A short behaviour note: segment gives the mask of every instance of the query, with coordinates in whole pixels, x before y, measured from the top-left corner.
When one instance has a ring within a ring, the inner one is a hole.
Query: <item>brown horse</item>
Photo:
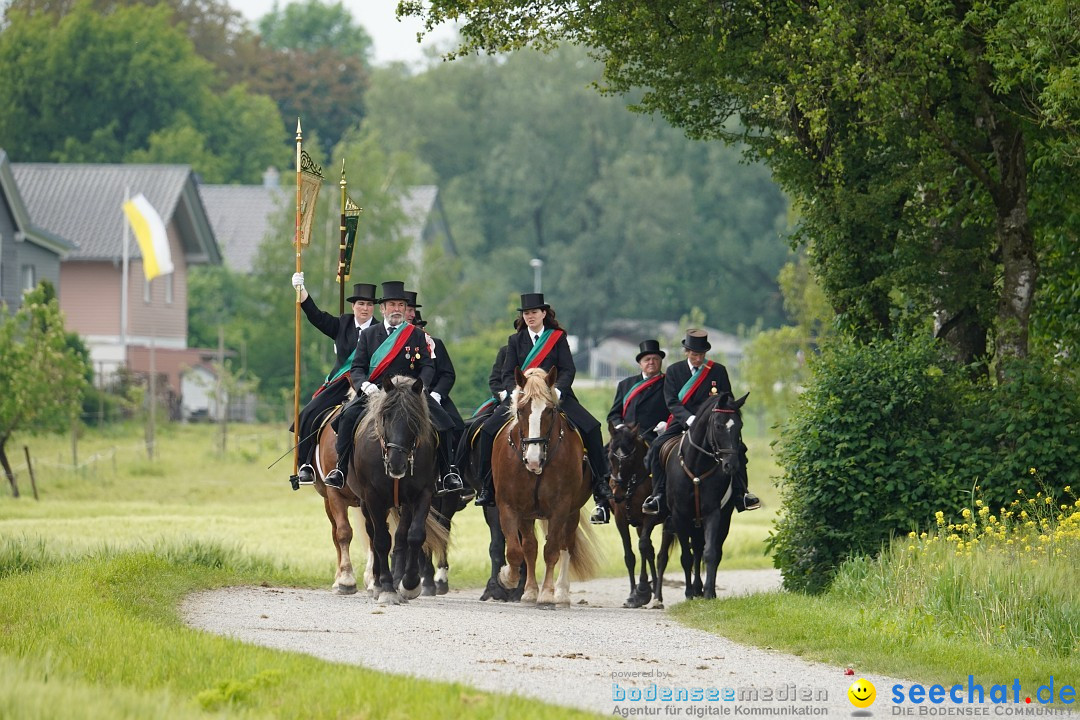
[[[526,565],[526,581],[521,601],[570,606],[569,576],[572,571],[579,580],[595,573],[597,561],[592,545],[581,524],[581,510],[591,494],[581,439],[559,410],[557,397],[552,389],[557,375],[555,367],[547,372],[534,367],[523,374],[519,368],[515,370],[517,387],[512,396],[510,422],[496,436],[492,453],[492,470],[501,527],[506,539],[506,563],[501,569],[498,580],[505,589],[512,589],[518,584],[522,559]],[[536,573],[537,539],[534,526],[537,519],[546,520],[546,537],[543,554],[546,568],[542,589],[538,587]],[[555,581],[555,564],[560,564],[559,579]]]
[[[644,500],[652,494],[652,481],[645,462],[648,446],[638,433],[638,425],[616,427],[609,423],[610,442],[607,449],[612,473],[610,481],[616,501],[613,508],[615,523],[622,539],[624,558],[630,581],[630,594],[622,607],[639,608],[649,603],[657,580],[656,556],[651,537],[654,528],[662,522],[660,516],[644,514],[641,509]],[[635,570],[636,560],[631,541],[630,526],[636,527],[641,564],[640,579],[635,583]],[[663,607],[660,600],[654,607]]]
[[[337,555],[337,569],[332,589],[336,593],[345,595],[357,593],[357,586],[350,551],[353,535],[353,530],[349,517],[349,507],[360,507],[360,499],[347,485],[341,489],[327,487],[322,480],[326,473],[335,467],[337,462],[337,453],[335,447],[336,435],[330,423],[341,413],[341,405],[332,411],[319,430],[318,443],[315,459],[315,489],[324,498],[324,508],[332,529],[332,538]],[[369,570],[373,567],[370,549],[367,566]]]

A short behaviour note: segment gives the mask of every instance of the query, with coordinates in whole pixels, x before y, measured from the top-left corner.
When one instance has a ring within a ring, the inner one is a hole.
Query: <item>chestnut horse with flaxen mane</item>
[[[499,583],[508,590],[518,584],[522,559],[526,565],[526,584],[520,601],[570,606],[569,574],[583,580],[595,573],[597,560],[590,538],[581,522],[581,510],[592,493],[581,438],[558,408],[558,399],[552,388],[557,375],[555,367],[546,372],[535,367],[527,371],[514,370],[517,386],[510,403],[511,420],[496,436],[492,453],[492,467],[496,501],[502,529],[506,539],[506,563],[499,574]],[[536,519],[546,520],[546,535],[543,555],[546,568],[542,589],[538,587],[535,568],[538,548],[535,526]],[[555,581],[555,565],[560,565],[559,578]]]

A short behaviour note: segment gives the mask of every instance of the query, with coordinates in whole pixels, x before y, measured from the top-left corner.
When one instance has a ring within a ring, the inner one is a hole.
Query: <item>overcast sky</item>
[[[343,0],[343,4],[356,22],[365,28],[374,41],[374,62],[380,65],[395,61],[403,61],[415,66],[423,61],[425,48],[444,45],[456,35],[451,27],[440,27],[429,37],[425,37],[423,45],[416,43],[416,34],[423,26],[417,18],[409,18],[399,22],[395,16],[397,0]],[[228,0],[229,5],[243,14],[252,24],[273,9],[274,0]],[[281,1],[281,8],[290,3]]]

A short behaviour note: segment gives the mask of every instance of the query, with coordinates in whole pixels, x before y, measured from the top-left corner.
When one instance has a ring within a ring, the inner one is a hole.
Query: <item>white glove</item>
[[[686,424],[688,428],[691,426],[696,418],[696,415],[692,415],[687,419]]]
[[[441,403],[441,395],[437,392],[430,392],[430,397],[435,400],[436,403]]]
[[[291,283],[295,290],[299,290],[303,288],[305,283],[304,276],[303,272],[297,272],[293,274]]]
[[[557,397],[557,398],[561,400],[562,394],[561,390],[558,388],[554,388],[554,391]]]
[[[661,421],[654,427],[654,431],[658,434],[662,433],[667,430],[668,425],[666,421]]]
[[[498,397],[500,401],[502,401],[506,399],[507,395],[507,391],[503,390],[499,391],[498,396]]]
[[[361,389],[367,396],[371,396],[376,393],[380,389],[376,385],[370,382],[366,381],[361,385]]]

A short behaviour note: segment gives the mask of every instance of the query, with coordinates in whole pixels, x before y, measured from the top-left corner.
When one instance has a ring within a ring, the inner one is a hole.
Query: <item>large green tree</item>
[[[47,12],[9,9],[0,39],[0,107],[0,144],[21,161],[92,162],[188,162],[210,182],[257,182],[266,165],[287,163],[287,130],[267,98],[250,94],[239,86],[216,94],[214,68],[195,53],[190,39],[173,22],[173,10],[167,6],[118,6],[106,13],[97,12],[89,0],[81,0],[60,17]]]
[[[693,141],[667,123],[625,112],[633,96],[603,97],[589,86],[600,79],[601,67],[578,48],[565,47],[549,55],[525,51],[497,59],[480,57],[436,66],[414,77],[397,67],[378,72],[368,97],[371,112],[366,122],[393,146],[411,150],[431,165],[460,255],[467,259],[457,295],[470,297],[469,311],[450,330],[457,336],[509,319],[516,293],[533,288],[532,257],[543,259],[543,284],[570,330],[589,339],[601,336],[609,319],[673,319],[697,304],[716,326],[733,331],[741,324],[774,326],[782,320],[775,275],[787,257],[786,229],[787,203],[763,166],[742,164],[739,150]]]
[[[915,301],[925,315],[936,314],[940,333],[950,338],[963,360],[980,353],[979,338],[989,333],[998,357],[1026,356],[1039,272],[1038,251],[1071,224],[1065,234],[1075,238],[1075,218],[1031,215],[1056,195],[1075,197],[1074,185],[1050,172],[1076,160],[1077,152],[1075,79],[1079,44],[1074,3],[1004,0],[981,3],[844,0],[817,2],[717,4],[708,0],[631,0],[621,3],[595,3],[576,0],[437,0],[427,3],[405,1],[398,11],[424,18],[429,26],[458,19],[464,40],[457,54],[534,46],[548,49],[564,39],[597,49],[610,90],[647,87],[639,107],[658,111],[696,137],[743,141],[773,168],[776,178],[804,205],[804,238],[813,238],[812,259],[827,294],[851,328],[887,334],[896,308]]]

